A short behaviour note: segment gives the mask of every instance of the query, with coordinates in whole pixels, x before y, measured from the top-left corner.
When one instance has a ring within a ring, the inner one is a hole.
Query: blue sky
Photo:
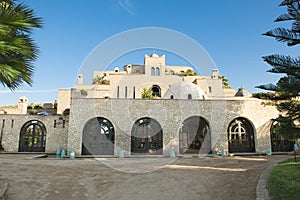
[[[170,29],[180,32],[192,38],[201,45],[207,51],[214,61],[221,74],[226,76],[229,80],[229,84],[234,88],[243,87],[252,92],[260,92],[255,86],[266,83],[275,83],[280,76],[265,72],[271,67],[262,61],[262,56],[277,53],[297,56],[297,47],[288,47],[282,43],[278,43],[273,39],[260,35],[273,28],[280,26],[289,26],[289,23],[273,23],[274,19],[281,14],[285,13],[287,9],[278,6],[281,0],[218,0],[214,1],[202,0],[153,0],[149,1],[143,0],[45,0],[41,1],[33,0],[28,0],[24,2],[35,10],[37,14],[44,19],[44,29],[35,30],[33,37],[40,48],[40,56],[34,64],[35,68],[34,82],[32,87],[25,85],[12,92],[0,85],[0,105],[15,105],[20,96],[26,96],[31,103],[52,102],[57,99],[57,88],[73,88],[80,67],[85,59],[96,46],[108,38],[118,33],[132,29],[146,27],[158,27]],[[143,59],[140,52],[133,56],[123,57],[119,60],[126,63],[113,62],[114,66],[120,66],[130,63],[143,64]],[[170,65],[184,64],[184,61],[170,55],[165,62]],[[154,50],[149,50],[149,54],[154,53]]]

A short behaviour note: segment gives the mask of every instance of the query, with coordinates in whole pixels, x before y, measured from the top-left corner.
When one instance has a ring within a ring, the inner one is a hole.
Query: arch
[[[170,99],[174,99],[174,96],[172,95],[171,94]]]
[[[152,95],[157,97],[161,97],[161,88],[157,85],[153,85],[152,88]]]
[[[156,71],[155,74],[156,76],[160,76],[160,68],[158,67],[156,67]]]
[[[82,143],[82,155],[114,155],[114,150],[115,134],[114,127],[110,121],[108,119],[100,117],[96,117],[89,120],[85,125],[83,130]]]
[[[198,116],[193,116],[184,120],[179,131],[179,145],[180,153],[183,154],[189,154],[187,153],[196,154],[206,154],[211,152],[211,135],[209,125],[207,121],[207,120],[202,117]]]
[[[147,117],[143,117],[145,118],[141,118],[135,122],[132,128],[131,135],[131,153],[134,154],[158,154],[158,155],[163,153],[163,131],[161,126],[157,120]]]
[[[252,123],[247,119],[242,117],[238,117],[238,118],[233,119],[230,123],[228,127],[228,145],[229,153],[242,153],[255,152],[254,130]]]
[[[155,76],[155,68],[153,67],[151,67],[151,76]]]
[[[288,140],[288,138],[285,138],[283,134],[280,133],[279,124],[277,121],[274,121],[271,125],[270,130],[271,142],[271,146],[272,152],[288,152],[293,151],[293,149],[294,141]]]
[[[45,125],[40,121],[36,120],[30,120],[23,125],[20,132],[19,148],[19,152],[45,152],[46,141],[46,137],[47,133]]]

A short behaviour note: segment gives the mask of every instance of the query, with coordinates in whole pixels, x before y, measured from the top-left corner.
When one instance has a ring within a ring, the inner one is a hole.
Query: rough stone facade
[[[57,148],[67,149],[67,143],[68,129],[69,125],[68,123],[68,119],[65,119],[65,122],[63,126],[63,120],[58,116],[51,116],[29,115],[0,115],[0,129],[2,133],[2,146],[6,152],[19,152],[19,145],[20,131],[23,125],[27,122],[33,120],[37,120],[41,122],[45,125],[46,129],[46,142],[45,153],[55,153]]]
[[[265,153],[267,147],[271,147],[270,136],[271,119],[277,117],[278,113],[275,106],[266,105],[260,100],[251,98],[247,99],[237,99],[193,100],[159,99],[153,100],[131,99],[105,99],[85,98],[80,95],[80,91],[74,91],[71,100],[71,111],[70,120],[65,119],[65,126],[59,116],[19,115],[1,115],[0,123],[2,134],[2,144],[6,152],[18,152],[19,148],[19,144],[20,130],[25,123],[31,120],[37,120],[41,122],[45,125],[47,132],[45,153],[55,153],[57,148],[74,150],[78,156],[82,151],[82,137],[85,124],[91,119],[97,117],[102,117],[107,119],[113,124],[115,131],[115,140],[114,155],[118,156],[120,150],[124,150],[127,157],[131,154],[131,131],[135,122],[144,117],[149,117],[158,121],[163,129],[163,155],[169,156],[170,150],[174,150],[177,156],[179,153],[179,132],[182,122],[188,118],[194,116],[199,116],[206,120],[209,126],[211,135],[211,145],[214,153],[220,153],[222,148],[228,151],[228,127],[231,121],[238,117],[243,117],[250,121],[254,129],[255,145],[255,149],[257,153]]]
[[[153,100],[131,99],[94,99],[81,97],[79,91],[74,91],[71,103],[71,111],[68,138],[68,150],[74,150],[77,154],[81,154],[82,142],[82,135],[85,124],[91,119],[97,117],[102,117],[107,119],[113,124],[115,131],[115,143],[114,154],[117,156],[120,150],[124,150],[126,155],[130,155],[131,149],[131,131],[135,122],[144,117],[149,117],[158,121],[163,129],[163,154],[167,156],[172,149],[177,156],[179,153],[179,132],[182,122],[186,119],[192,116],[199,116],[205,119],[208,123],[211,134],[211,145],[214,153],[220,153],[221,149],[228,151],[228,127],[231,121],[239,117],[246,118],[250,122],[254,129],[255,147],[257,153],[264,153],[268,147],[271,147],[270,135],[271,119],[276,118],[278,114],[276,107],[263,104],[263,101],[251,98],[247,99],[238,99],[192,100],[179,100],[171,99],[165,100],[159,99]]]

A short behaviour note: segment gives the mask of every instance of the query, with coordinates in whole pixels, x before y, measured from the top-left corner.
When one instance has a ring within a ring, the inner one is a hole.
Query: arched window
[[[160,76],[160,68],[158,67],[156,67],[156,76]]]
[[[191,153],[194,154],[206,154],[210,152],[211,150],[211,138],[209,125],[205,119],[199,116],[192,116],[183,121],[183,122],[179,131],[179,145],[180,153],[183,154]]]
[[[89,120],[85,125],[83,130],[82,143],[82,154],[85,155],[113,155],[114,153],[114,144],[115,140],[114,135],[115,133],[114,128],[111,122],[107,119],[101,117],[97,117]]]
[[[155,76],[155,68],[153,66],[151,69],[151,76]]]
[[[192,94],[188,94],[188,99],[192,99]]]
[[[235,119],[229,124],[228,131],[228,141],[229,153],[244,152],[255,152],[254,133],[253,127],[247,119],[240,117]]]
[[[45,152],[46,138],[46,129],[45,125],[41,122],[37,120],[33,120],[26,122],[21,129],[20,134],[19,148],[19,152]]]
[[[274,121],[271,126],[270,130],[271,134],[271,144],[272,152],[289,152],[293,150],[293,148],[294,142],[290,140],[288,135],[284,133],[282,133],[282,129],[281,131],[278,121]]]
[[[174,99],[174,96],[172,95],[171,94],[170,99]]]
[[[161,126],[158,121],[154,119],[146,117],[147,118],[142,118],[136,121],[132,129],[131,134],[131,151],[133,154],[136,153],[157,154],[162,154],[163,142],[163,131]]]
[[[152,95],[157,97],[161,97],[161,88],[157,85],[153,85],[152,88]]]

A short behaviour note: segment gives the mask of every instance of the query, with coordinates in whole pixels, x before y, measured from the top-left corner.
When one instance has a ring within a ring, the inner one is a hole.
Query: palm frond
[[[36,59],[38,57],[39,49],[30,36],[31,30],[34,28],[42,28],[42,19],[35,16],[35,12],[23,3],[15,5],[13,0],[0,0],[0,82],[5,86],[13,90],[19,87],[24,82],[30,85],[32,84],[33,73],[34,71],[33,63]]]

